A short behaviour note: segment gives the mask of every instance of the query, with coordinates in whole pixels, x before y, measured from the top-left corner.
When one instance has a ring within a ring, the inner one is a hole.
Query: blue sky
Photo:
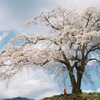
[[[55,8],[59,6],[64,7],[70,9],[74,9],[80,12],[90,6],[95,6],[100,7],[100,0],[0,0],[0,49],[2,49],[8,42],[12,37],[14,37],[19,34],[24,33],[31,34],[35,34],[39,32],[44,32],[45,28],[40,27],[33,25],[29,27],[24,27],[24,22],[40,14],[40,12],[45,11],[47,11]],[[57,83],[53,80],[53,75],[48,76],[46,73],[44,73],[42,69],[37,70],[27,73],[25,70],[22,75],[20,73],[12,80],[11,84],[8,89],[5,87],[4,82],[0,82],[0,99],[10,97],[10,98],[18,96],[21,96],[31,98],[40,98],[45,96],[49,96],[54,94],[58,94],[62,93],[62,90],[58,88],[58,87]],[[94,80],[96,83],[95,87],[92,89],[88,83],[86,86],[83,84],[82,83],[82,88],[84,88],[84,91],[100,91],[100,81],[96,78],[94,76]],[[39,75],[37,74],[40,73]]]

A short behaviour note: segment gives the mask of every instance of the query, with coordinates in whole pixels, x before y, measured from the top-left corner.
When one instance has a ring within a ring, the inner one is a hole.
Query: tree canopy
[[[82,79],[89,79],[90,82],[92,82],[91,77],[88,72],[88,70],[94,69],[94,70],[98,67],[100,67],[100,9],[95,7],[90,7],[86,9],[83,13],[78,13],[73,10],[63,9],[65,8],[58,8],[48,12],[43,12],[38,16],[32,19],[31,21],[27,22],[28,25],[32,23],[37,23],[51,28],[53,33],[51,34],[38,34],[31,36],[23,34],[17,36],[10,40],[9,42],[3,49],[0,53],[0,79],[6,80],[12,77],[19,71],[23,69],[24,67],[29,68],[33,67],[34,65],[38,67],[39,66],[46,68],[50,70],[52,69],[55,70],[55,75],[58,76],[63,73],[65,74],[65,78],[69,77],[72,89],[72,93],[81,92],[81,85]],[[94,65],[93,63],[95,63],[95,67]]]

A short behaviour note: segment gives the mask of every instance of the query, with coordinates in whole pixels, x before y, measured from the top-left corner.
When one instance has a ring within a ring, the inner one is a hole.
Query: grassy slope
[[[81,94],[69,94],[63,95],[63,94],[51,97],[48,97],[41,100],[100,100],[100,93],[83,93]]]

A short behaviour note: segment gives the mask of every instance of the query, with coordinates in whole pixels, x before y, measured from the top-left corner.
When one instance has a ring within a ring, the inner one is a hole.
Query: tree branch
[[[100,62],[100,60],[99,60],[95,58],[90,58],[92,59],[87,60],[85,64],[86,64],[90,61],[96,60],[94,61]]]
[[[100,43],[99,43],[95,45],[90,48],[89,51],[88,50],[85,56],[86,59],[88,55],[91,51],[94,51],[98,49],[100,50],[100,48],[97,46],[100,46]]]

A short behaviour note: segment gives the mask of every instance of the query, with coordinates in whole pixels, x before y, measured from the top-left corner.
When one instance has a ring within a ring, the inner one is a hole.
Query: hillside
[[[63,95],[63,94],[54,96],[52,97],[48,97],[41,100],[100,100],[100,93],[83,93],[81,94],[69,94]]]

